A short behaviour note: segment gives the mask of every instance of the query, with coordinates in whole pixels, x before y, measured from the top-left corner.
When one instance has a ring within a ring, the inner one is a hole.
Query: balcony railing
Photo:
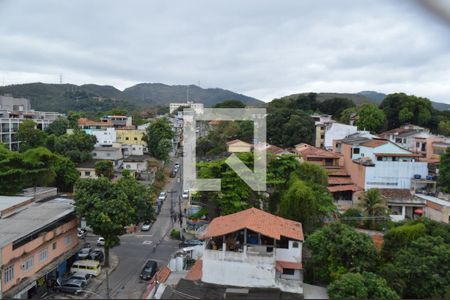
[[[275,264],[275,248],[272,252],[268,252],[258,247],[244,247],[241,252],[239,251],[232,251],[214,250],[206,249],[204,252],[204,259],[223,261],[239,262],[243,262],[255,264]]]

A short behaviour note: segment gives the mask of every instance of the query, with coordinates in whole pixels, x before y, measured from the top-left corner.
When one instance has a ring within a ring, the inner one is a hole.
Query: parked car
[[[105,244],[105,239],[103,237],[99,237],[97,241],[97,246],[104,246]]]
[[[94,249],[96,250],[92,251],[89,257],[89,259],[97,261],[101,263],[103,263],[104,259],[104,254],[102,250],[100,249]]]
[[[84,242],[83,248],[91,248],[91,244],[87,242],[85,244]]]
[[[157,262],[153,260],[147,260],[147,261],[142,270],[140,276],[141,279],[146,280],[150,280],[156,274],[157,270]]]
[[[82,280],[76,279],[68,279],[68,280],[61,283],[60,284],[57,280],[56,290],[57,290],[64,293],[69,293],[77,295],[83,292],[84,288],[86,287],[86,283]]]
[[[202,241],[195,239],[188,239],[190,240],[186,240],[180,243],[179,246],[180,248],[196,246],[201,245],[203,245],[203,241]]]
[[[74,279],[80,280],[85,282],[86,286],[87,285],[89,281],[92,276],[88,274],[78,273],[74,273],[70,274],[67,280]]]
[[[167,198],[167,193],[165,192],[160,192],[158,199],[158,200],[163,201]]]
[[[170,175],[171,178],[175,178],[177,173],[175,170],[176,169],[173,169]]]
[[[179,168],[180,165],[179,162],[175,162],[175,167]]]
[[[90,248],[82,248],[78,253],[78,258],[81,259],[87,259],[92,251],[92,249]]]
[[[184,190],[182,194],[182,198],[184,199],[188,199],[189,197],[189,191],[188,190]]]
[[[141,227],[141,231],[149,231],[152,225],[152,222],[145,222]]]

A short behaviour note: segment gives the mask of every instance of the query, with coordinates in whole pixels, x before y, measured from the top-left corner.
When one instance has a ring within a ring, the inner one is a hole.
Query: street
[[[109,276],[110,298],[123,299],[135,299],[140,298],[148,282],[139,279],[139,275],[143,266],[147,259],[151,259],[158,262],[159,267],[167,264],[172,253],[178,249],[178,241],[170,240],[170,232],[172,228],[171,209],[171,200],[173,200],[173,206],[176,212],[178,212],[178,200],[181,195],[182,186],[182,182],[180,178],[181,172],[179,172],[175,178],[171,178],[164,190],[168,192],[173,191],[172,193],[168,193],[167,197],[162,206],[161,211],[150,230],[146,232],[141,232],[140,228],[136,233],[123,235],[120,239],[121,244],[110,251],[119,257],[119,262],[118,266]],[[94,299],[97,298],[107,298],[107,285],[105,280],[95,292],[100,296],[93,295],[88,298]],[[85,240],[95,245],[97,237],[92,236]],[[173,161],[169,164],[173,166]],[[179,161],[181,166],[182,160]],[[175,226],[180,227],[176,223]],[[156,248],[154,252],[154,245]]]

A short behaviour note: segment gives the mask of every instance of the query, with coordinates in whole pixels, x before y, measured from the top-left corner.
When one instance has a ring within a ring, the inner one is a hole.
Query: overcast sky
[[[357,92],[363,90],[373,90],[387,93],[399,91],[428,97],[433,100],[450,103],[450,26],[411,1],[313,1],[215,0],[185,1],[88,1],[0,0],[0,85],[38,81],[52,83],[59,82],[59,74],[63,74],[63,82],[79,84],[87,83],[108,84],[123,89],[139,82],[159,82],[169,84],[195,84],[205,87],[218,87],[232,90],[267,101],[274,98],[298,92]]]

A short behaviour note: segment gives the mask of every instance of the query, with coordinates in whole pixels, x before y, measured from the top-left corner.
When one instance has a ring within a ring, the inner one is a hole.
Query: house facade
[[[77,220],[73,204],[73,200],[60,198],[49,200],[22,204],[22,199],[15,200],[13,196],[8,199],[1,199],[0,205],[7,203],[12,208],[6,213],[2,213],[0,220],[0,298],[20,298],[25,299],[33,297],[39,297],[47,291],[52,282],[63,275],[67,269],[67,262],[74,259],[78,249],[77,226]]]
[[[225,143],[227,144],[227,151],[231,153],[250,152],[253,146],[252,144],[236,139]]]
[[[251,208],[234,214],[216,218],[209,225],[202,237],[205,241],[202,260],[202,281],[208,283],[245,287],[278,288],[282,291],[303,294],[302,254],[303,234],[301,223],[281,218],[255,208]]]
[[[341,140],[335,141],[334,151],[343,155],[344,163],[344,167],[349,174],[356,185],[365,190],[372,188],[385,189],[411,189],[411,179],[415,177],[427,178],[428,172],[427,163],[419,161],[419,155],[400,147],[386,139],[374,138],[370,138],[356,134]]]
[[[118,129],[116,130],[117,136],[117,142],[122,144],[146,146],[146,144],[143,138],[145,131],[146,130],[132,129]]]

